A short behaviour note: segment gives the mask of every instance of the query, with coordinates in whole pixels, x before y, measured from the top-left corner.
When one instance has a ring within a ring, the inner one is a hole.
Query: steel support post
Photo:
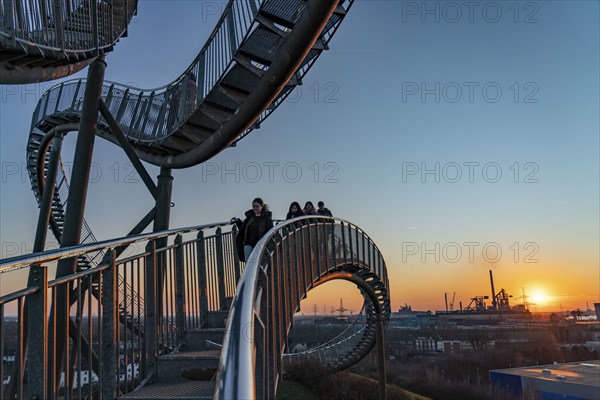
[[[177,341],[177,345],[185,344],[186,318],[185,313],[186,306],[185,291],[185,279],[184,256],[183,242],[181,234],[176,236],[175,243],[176,246],[175,251],[175,290],[176,312]]]
[[[118,344],[116,340],[118,317],[118,306],[116,301],[117,291],[117,269],[114,250],[110,250],[104,261],[111,263],[109,268],[102,272],[102,319],[103,323],[102,332],[102,337],[101,384],[102,399],[113,399],[117,397],[119,381],[117,377],[118,365],[119,361],[118,356]]]
[[[158,196],[156,200],[156,215],[154,221],[153,231],[156,232],[163,230],[167,230],[169,226],[170,217],[171,199],[173,178],[171,173],[171,169],[163,167],[161,167],[159,176],[158,177]],[[162,238],[157,241],[166,241],[166,239]],[[157,247],[161,247],[159,244]]]
[[[26,313],[37,320],[27,323],[26,329],[29,346],[28,356],[23,358],[27,360],[28,369],[27,380],[27,399],[47,399],[46,375],[47,369],[47,353],[46,349],[48,336],[48,326],[45,320],[47,315],[48,281],[47,270],[45,266],[30,266],[29,286],[36,286],[40,289],[35,293],[29,296],[27,300]],[[25,361],[20,365],[24,367]],[[41,315],[42,321],[38,321]]]
[[[384,327],[383,320],[381,312],[376,313],[376,332],[377,352],[379,375],[379,400],[387,400],[386,385],[386,377],[385,356],[384,333]]]
[[[42,194],[42,198],[40,202],[40,209],[33,249],[32,253],[44,251],[51,213],[55,184],[63,138],[62,132],[54,135],[54,137],[48,167],[45,189]],[[45,346],[48,339],[47,324],[39,324],[37,318],[41,315],[46,316],[47,309],[47,304],[46,300],[41,306],[40,301],[36,296],[34,309],[34,314],[30,313],[31,306],[29,304],[30,298],[26,298],[25,303],[23,320],[25,336],[22,345],[24,359],[27,359],[28,345],[28,340],[33,344],[38,344],[35,341],[43,336]],[[42,275],[46,276],[45,267],[43,275],[39,266],[32,266],[29,272],[28,283],[28,287],[36,286],[45,292],[48,288],[40,286]],[[9,396],[15,394],[17,378],[20,371],[14,370],[11,379],[11,385],[9,389]],[[46,359],[46,353],[43,353],[44,360],[43,364],[38,365],[43,368],[39,373],[45,373],[47,368]],[[29,324],[28,317],[29,315],[33,316],[36,320],[33,327]],[[33,331],[29,328],[35,329],[35,338],[30,338],[29,334]],[[25,363],[22,363],[20,373],[24,374]],[[44,325],[44,332],[38,331],[41,327],[36,325]],[[46,379],[40,379],[39,382],[45,383]],[[39,355],[32,355],[32,357],[39,359]],[[42,393],[45,395],[46,391],[45,387]],[[42,306],[44,313],[41,313]],[[39,391],[37,387],[34,391]]]
[[[66,212],[61,247],[78,245],[80,241],[91,164],[94,144],[95,131],[97,126],[98,112],[106,64],[103,57],[99,57],[89,67],[81,118],[75,152]],[[56,303],[52,307],[52,312],[56,314],[56,338],[69,338],[69,317],[70,303],[69,296],[70,284],[57,289]],[[58,390],[65,354],[65,345],[62,341],[57,343],[54,360],[56,375],[54,385]],[[57,267],[57,278],[76,272],[77,258],[60,260]]]
[[[169,229],[171,203],[172,185],[173,179],[170,168],[161,167],[157,185],[158,195],[155,208],[156,210],[153,227],[153,232],[157,232]],[[167,253],[163,250],[157,256],[155,261],[157,265],[158,288],[157,293],[157,306],[158,318],[161,319],[163,312],[163,295],[166,270],[166,261]],[[159,249],[166,247],[168,243],[168,237],[156,239],[156,247]]]

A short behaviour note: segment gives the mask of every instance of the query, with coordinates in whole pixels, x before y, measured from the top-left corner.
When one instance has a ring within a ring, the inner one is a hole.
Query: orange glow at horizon
[[[529,265],[525,268],[503,267],[479,265],[451,266],[447,269],[437,265],[408,266],[397,263],[398,267],[387,260],[391,291],[392,311],[398,311],[405,303],[411,306],[413,310],[428,311],[439,311],[445,309],[445,292],[450,303],[455,291],[454,311],[467,307],[474,296],[492,296],[488,270],[493,269],[496,294],[503,288],[510,296],[509,301],[511,306],[526,304],[531,312],[556,312],[579,309],[593,308],[593,303],[600,302],[600,294],[598,290],[599,275],[600,271],[589,268],[586,273],[590,278],[582,280],[576,273],[566,273],[563,265]],[[303,301],[301,313],[312,316],[313,304],[318,304],[318,312],[320,315],[325,304],[329,313],[331,306],[339,308],[339,298],[343,298],[344,306],[357,312],[362,306],[362,298],[353,285],[347,282],[340,286],[337,282],[329,282],[309,293],[308,298]],[[485,302],[489,307],[492,302],[489,297]]]

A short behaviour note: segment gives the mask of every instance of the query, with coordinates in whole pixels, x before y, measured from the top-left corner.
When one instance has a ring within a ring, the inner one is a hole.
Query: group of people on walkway
[[[241,261],[247,261],[252,251],[260,239],[274,226],[271,212],[267,204],[260,198],[255,198],[252,202],[252,208],[245,212],[245,218],[243,221],[236,217],[232,218],[231,222],[236,224],[238,228],[238,234],[236,240],[236,244],[238,255]],[[325,205],[323,201],[318,201],[318,208],[315,208],[311,201],[307,201],[303,210],[298,202],[291,202],[286,218],[289,219],[305,216],[318,215],[332,217],[332,213]]]
[[[333,216],[330,210],[326,208],[323,201],[318,201],[318,209],[316,209],[311,201],[307,201],[303,209],[299,206],[301,205],[297,202],[292,202],[290,205],[289,210],[287,214],[286,219],[290,219],[295,218],[302,216],[313,215],[318,215],[331,217]]]

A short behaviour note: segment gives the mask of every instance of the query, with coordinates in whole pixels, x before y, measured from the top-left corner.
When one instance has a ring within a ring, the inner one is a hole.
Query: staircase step
[[[243,66],[238,63],[234,65],[223,80],[222,83],[223,84],[234,89],[248,93],[250,93],[254,90],[257,85],[260,78],[255,72],[259,72]]]
[[[225,122],[229,120],[234,113],[234,111],[228,111],[224,109],[221,109],[213,105],[208,102],[204,102],[201,107],[201,111],[211,119],[215,121],[218,125],[222,125]]]
[[[207,343],[207,341],[222,344],[224,338],[225,328],[201,328],[203,329],[188,330],[186,333],[186,348],[192,350],[207,350],[216,349],[214,345]]]
[[[137,398],[152,399],[212,399],[215,387],[215,383],[211,381],[189,381],[187,382],[163,383],[157,383],[146,386],[135,392],[119,397],[121,399]]]
[[[220,310],[218,311],[209,311],[207,314],[207,318],[206,325],[202,328],[225,328],[226,324],[227,317],[229,312],[228,310]]]
[[[226,95],[222,90],[213,90],[204,100],[212,103],[216,106],[226,111],[235,112],[240,106],[241,102],[237,102],[233,100],[230,96]],[[217,85],[217,89],[221,87],[220,85]]]
[[[220,356],[220,350],[206,350],[202,351],[186,351],[163,356],[159,356],[157,363],[157,378],[159,382],[186,382],[191,375],[198,374],[202,375],[201,379],[207,376],[212,376],[213,372],[217,370]]]
[[[242,54],[254,61],[266,65],[270,65],[277,51],[285,39],[279,35],[267,29],[258,26],[243,43],[242,46],[237,50]]]
[[[261,13],[271,19],[275,22],[290,29],[294,27],[295,23],[305,6],[305,2],[301,0],[289,0],[285,2],[267,2],[261,9]]]

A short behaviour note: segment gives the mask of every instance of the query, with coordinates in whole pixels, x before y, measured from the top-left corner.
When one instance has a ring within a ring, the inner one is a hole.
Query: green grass
[[[283,380],[279,383],[278,387],[276,399],[279,400],[314,400],[316,396],[307,388],[301,384],[297,382],[290,380]]]
[[[388,383],[386,387],[388,395],[396,394],[402,394],[409,397],[412,400],[431,400],[430,398],[411,392],[400,387],[396,385]],[[356,380],[371,384],[374,388],[378,388],[378,384],[377,380],[372,379],[355,373],[345,372],[340,373],[349,375],[347,376],[351,376]]]
[[[279,383],[276,399],[279,400],[313,400],[318,397],[310,390],[302,384],[292,380],[284,380]],[[396,385],[391,384],[387,384],[388,395],[397,395],[392,397],[400,397],[399,395],[401,394],[413,400],[431,400],[430,398],[416,394],[401,388]],[[346,372],[342,372],[340,375],[345,375],[354,380],[368,386],[372,386],[375,391],[377,388],[377,381],[373,379],[360,375]]]

